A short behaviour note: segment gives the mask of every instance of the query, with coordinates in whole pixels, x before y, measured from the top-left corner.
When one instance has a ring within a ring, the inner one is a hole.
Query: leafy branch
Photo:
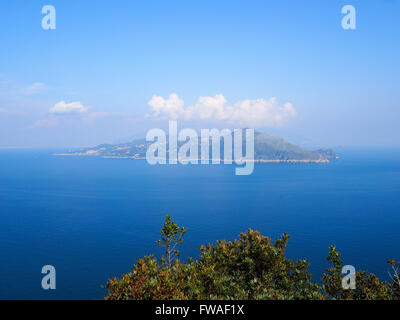
[[[167,264],[168,267],[171,267],[173,262],[180,255],[179,250],[176,249],[177,245],[183,242],[183,236],[187,231],[185,227],[180,227],[171,219],[170,215],[166,215],[165,222],[161,231],[161,239],[156,242],[162,249],[165,249],[165,254],[162,259],[162,262]]]

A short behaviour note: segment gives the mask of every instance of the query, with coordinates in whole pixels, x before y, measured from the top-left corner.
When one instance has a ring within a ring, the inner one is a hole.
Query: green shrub
[[[110,300],[121,299],[149,300],[168,299],[192,299],[196,300],[211,299],[399,299],[399,279],[397,271],[400,267],[392,260],[388,261],[393,267],[393,283],[382,282],[373,274],[369,274],[364,271],[356,272],[356,290],[342,290],[341,282],[343,278],[341,258],[335,247],[331,245],[328,260],[334,267],[327,269],[322,278],[322,286],[311,281],[312,277],[308,270],[310,264],[305,260],[290,261],[285,255],[285,251],[289,238],[289,234],[284,234],[278,239],[273,242],[270,238],[262,235],[258,232],[250,229],[245,233],[241,233],[236,241],[219,241],[214,245],[209,244],[200,248],[200,256],[198,260],[191,259],[186,263],[182,263],[177,259],[179,252],[175,247],[183,241],[183,236],[186,232],[186,228],[179,228],[168,215],[161,233],[162,239],[157,242],[165,251],[159,263],[152,255],[139,260],[130,273],[123,275],[121,279],[115,278],[109,280],[105,287],[108,292],[106,299]]]
[[[323,290],[327,297],[332,299],[349,300],[390,300],[399,298],[394,289],[395,289],[394,285],[380,280],[376,275],[365,271],[356,271],[356,288],[351,290],[342,288],[342,282],[343,274],[341,273],[342,267],[342,262],[340,253],[337,251],[335,246],[330,246],[329,255],[327,259],[333,266],[325,271],[327,272],[322,275]]]

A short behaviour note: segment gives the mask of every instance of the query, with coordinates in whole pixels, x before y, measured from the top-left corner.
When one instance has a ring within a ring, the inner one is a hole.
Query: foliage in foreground
[[[400,281],[398,271],[400,266],[392,260],[388,261],[393,270],[392,283],[383,282],[374,275],[363,271],[356,272],[356,290],[342,290],[342,259],[334,246],[330,247],[328,260],[332,265],[322,277],[322,285],[310,281],[312,277],[308,270],[309,264],[306,260],[293,261],[285,257],[285,250],[288,243],[289,235],[285,234],[273,242],[270,238],[262,235],[258,232],[250,229],[245,233],[241,233],[238,240],[232,241],[218,241],[216,245],[208,245],[200,247],[200,256],[198,260],[191,259],[185,264],[176,259],[179,255],[176,245],[182,242],[187,229],[179,228],[168,215],[162,230],[162,240],[157,242],[166,251],[159,263],[155,257],[149,256],[139,260],[130,273],[123,275],[121,279],[113,278],[104,286],[108,292],[107,300],[124,299],[238,299],[400,299]]]

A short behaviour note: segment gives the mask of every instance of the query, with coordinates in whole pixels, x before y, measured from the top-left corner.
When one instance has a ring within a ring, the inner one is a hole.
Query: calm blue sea
[[[287,231],[292,236],[287,252],[290,258],[307,258],[311,264],[311,271],[317,281],[327,265],[326,259],[329,244],[336,244],[343,256],[344,263],[373,272],[387,280],[386,258],[400,258],[400,151],[384,149],[361,149],[357,150],[338,150],[342,158],[329,164],[258,164],[251,176],[234,176],[234,165],[207,166],[193,165],[186,166],[178,165],[150,166],[144,160],[106,159],[86,157],[53,157],[50,150],[1,150],[0,156],[0,299],[100,299],[106,294],[102,287],[109,278],[130,271],[138,258],[151,253],[160,253],[155,244],[166,213],[170,214],[177,223],[187,227],[186,241],[182,246],[183,257],[197,257],[199,245],[222,239],[235,239],[240,232],[252,227],[274,238]],[[57,272],[57,290],[45,291],[41,288],[41,267],[46,264],[55,265]]]

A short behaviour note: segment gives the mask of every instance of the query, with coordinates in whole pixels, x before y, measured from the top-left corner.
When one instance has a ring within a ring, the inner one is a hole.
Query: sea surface
[[[168,165],[150,166],[145,160],[111,159],[84,157],[52,156],[53,150],[0,150],[0,299],[102,299],[107,293],[102,287],[110,278],[130,271],[138,258],[154,253],[161,254],[155,243],[167,213],[178,223],[189,230],[181,247],[182,259],[198,256],[200,244],[214,243],[219,239],[233,240],[249,228],[260,230],[265,235],[276,238],[285,231],[292,235],[286,254],[292,259],[307,258],[315,281],[319,281],[322,272],[329,266],[326,260],[329,245],[335,244],[341,253],[345,264],[352,264],[357,270],[365,269],[387,280],[387,258],[400,259],[400,150],[380,149],[338,149],[341,158],[328,164],[280,164],[272,163],[256,164],[254,172],[251,176],[235,176],[234,165]],[[53,265],[56,269],[56,290],[45,291],[41,287],[43,265]]]

